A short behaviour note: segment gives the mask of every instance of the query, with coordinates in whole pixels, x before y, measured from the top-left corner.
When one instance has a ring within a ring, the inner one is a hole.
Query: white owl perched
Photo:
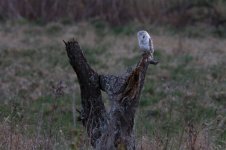
[[[147,31],[141,30],[143,31],[139,31],[137,34],[138,41],[140,49],[145,52],[150,52],[152,59],[153,57],[154,49],[152,39],[150,35],[149,35]]]

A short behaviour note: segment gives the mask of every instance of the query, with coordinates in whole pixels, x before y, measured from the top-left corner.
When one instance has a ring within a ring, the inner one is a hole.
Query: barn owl
[[[143,31],[139,31],[137,34],[138,41],[140,49],[144,52],[150,52],[152,59],[153,57],[154,49],[152,39],[148,33],[147,31],[141,30]]]

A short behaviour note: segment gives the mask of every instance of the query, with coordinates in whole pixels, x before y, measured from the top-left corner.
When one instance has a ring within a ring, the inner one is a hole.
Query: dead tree
[[[134,69],[131,70],[120,76],[110,75],[100,75],[91,68],[86,59],[77,41],[71,40],[72,41],[65,42],[67,54],[69,58],[70,63],[77,75],[80,86],[81,92],[81,97],[82,109],[80,112],[80,119],[86,129],[87,133],[91,140],[91,143],[94,149],[103,150],[107,150],[124,149],[133,150],[137,148],[135,148],[134,125],[134,121],[135,113],[139,103],[140,94],[144,83],[145,77],[146,72],[149,64],[156,64],[159,62],[149,59],[150,53],[144,53]],[[110,101],[111,105],[109,112],[106,111],[103,100],[102,102],[101,90],[107,93]]]

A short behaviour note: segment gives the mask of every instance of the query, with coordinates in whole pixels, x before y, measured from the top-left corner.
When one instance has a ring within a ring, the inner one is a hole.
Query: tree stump
[[[87,133],[91,140],[91,144],[94,149],[101,150],[111,150],[122,149],[135,150],[134,121],[135,114],[139,103],[140,95],[144,82],[147,69],[149,64],[154,64],[155,66],[158,62],[150,58],[150,53],[147,52],[143,54],[140,60],[137,64],[135,68],[131,70],[120,76],[110,75],[100,75],[91,68],[86,59],[80,47],[78,42],[73,39],[72,41],[65,42],[67,55],[70,63],[77,75],[78,80],[80,85],[81,93],[81,100],[82,108],[79,119],[82,121],[83,125],[86,129]],[[106,111],[103,100],[102,102],[101,90],[107,93],[108,96],[111,103],[111,106],[109,112]]]

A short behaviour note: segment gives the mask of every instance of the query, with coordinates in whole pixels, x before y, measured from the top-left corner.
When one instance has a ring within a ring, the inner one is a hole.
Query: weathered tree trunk
[[[132,150],[136,149],[135,146],[134,129],[133,131],[135,113],[138,106],[140,95],[141,90],[143,86],[146,72],[149,64],[156,64],[159,62],[150,59],[150,53],[144,53],[141,58],[136,67],[132,71],[127,71],[124,75],[120,76],[108,75],[100,75],[91,68],[88,63],[77,41],[72,40],[68,42],[65,42],[67,54],[69,58],[70,63],[77,75],[80,86],[81,92],[82,109],[80,113],[80,118],[83,124],[87,131],[87,133],[91,140],[91,143],[94,149],[106,150],[125,149]],[[111,104],[111,108],[109,112],[106,111],[103,101],[102,102],[101,90],[107,93]]]

